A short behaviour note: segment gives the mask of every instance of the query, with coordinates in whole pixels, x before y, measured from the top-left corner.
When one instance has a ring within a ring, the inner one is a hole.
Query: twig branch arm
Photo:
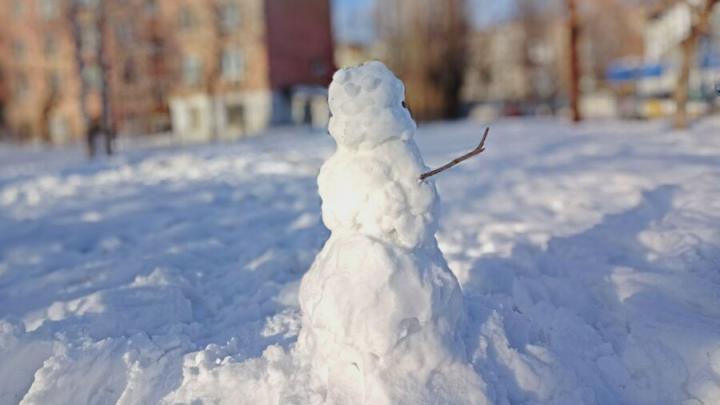
[[[489,133],[489,127],[486,127],[481,141],[477,147],[471,151],[461,156],[456,158],[442,166],[422,174],[419,178],[421,182],[428,178],[441,172],[451,168],[456,165],[468,159],[481,153],[485,150],[485,142]]]

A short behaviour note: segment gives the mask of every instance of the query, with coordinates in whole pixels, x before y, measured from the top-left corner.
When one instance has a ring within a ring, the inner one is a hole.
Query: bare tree
[[[596,80],[600,82],[604,81],[607,69],[613,62],[623,58],[635,58],[642,54],[644,46],[644,31],[647,12],[650,5],[641,8],[637,3],[620,0],[586,1],[580,2],[582,31],[581,36],[590,52],[582,56],[588,60],[583,60],[584,74],[591,75]]]
[[[441,112],[444,118],[457,118],[462,114],[461,97],[461,92],[467,64],[467,47],[468,23],[465,18],[466,13],[464,1],[446,1],[445,13],[440,13],[437,20],[431,22],[431,34],[436,40],[429,42],[433,45],[431,59],[428,69],[429,77],[432,83],[436,83],[442,95],[443,103]]]
[[[537,103],[542,96],[537,90],[535,79],[542,67],[537,59],[535,49],[540,46],[547,40],[546,35],[546,29],[549,23],[544,17],[540,9],[541,5],[536,1],[532,0],[517,0],[517,20],[522,29],[522,59],[524,74],[527,80],[525,97],[532,103]]]
[[[224,65],[228,43],[235,33],[238,27],[239,12],[237,3],[222,1],[210,1],[208,5],[209,18],[211,19],[212,41],[208,44],[209,50],[212,56],[210,65],[206,71],[203,84],[204,89],[210,100],[210,138],[216,141],[220,136],[220,130],[218,120],[218,115],[222,114],[223,105],[219,99],[225,85],[224,80]]]
[[[556,41],[557,29],[564,10],[564,5],[555,1],[541,2],[534,0],[516,0],[517,7],[516,16],[516,21],[522,31],[522,58],[525,93],[524,97],[534,105],[542,104],[554,110],[558,93],[563,86],[568,81],[564,74],[566,70],[560,63],[566,61],[560,56],[565,54],[568,47],[563,45],[561,50]]]
[[[227,31],[223,24],[224,4],[220,4],[213,2],[209,4],[210,12],[210,18],[212,19],[213,41],[209,46],[212,47],[212,61],[207,71],[204,84],[206,94],[209,98],[210,112],[209,110],[210,118],[209,122],[210,128],[210,140],[216,140],[219,136],[219,132],[217,120],[218,110],[218,102],[217,98],[218,92],[218,88],[221,84],[222,72],[222,68],[223,48],[226,41],[226,35]]]
[[[408,84],[407,99],[417,119],[454,118],[461,114],[461,91],[467,63],[467,45],[468,25],[465,0],[449,0],[441,2],[426,0],[388,0],[382,2],[376,13],[377,32],[386,50],[383,60]]]
[[[701,7],[694,7],[688,3],[692,13],[691,26],[688,35],[681,43],[682,51],[682,61],[674,93],[674,98],[676,109],[674,120],[674,127],[680,129],[687,128],[688,124],[687,107],[690,74],[696,54],[698,41],[701,36],[709,34],[709,21],[713,8],[720,0],[705,0]]]
[[[87,100],[89,92],[89,87],[84,76],[86,65],[83,53],[82,26],[80,21],[81,7],[80,2],[76,1],[71,1],[68,16],[70,24],[74,46],[75,67],[80,81],[80,90],[79,99],[80,115],[84,130],[86,130],[88,153],[91,157],[95,154],[94,141],[90,133],[90,124]]]
[[[5,111],[7,100],[7,95],[8,89],[6,75],[4,68],[0,60],[0,140],[4,140],[7,135],[6,120],[5,115]],[[0,36],[4,35],[0,30]]]
[[[52,134],[51,135],[50,126],[51,114],[56,106],[60,96],[58,90],[54,88],[50,88],[46,93],[43,98],[40,119],[43,140],[50,143]]]
[[[110,107],[109,67],[107,57],[107,41],[106,0],[99,0],[95,6],[82,5],[80,1],[71,1],[68,15],[75,49],[75,64],[80,80],[80,94],[79,98],[81,117],[87,138],[88,154],[92,157],[96,152],[96,137],[102,133],[104,140],[105,154],[112,155],[113,129]],[[101,102],[101,116],[93,119],[90,115],[87,102],[92,90],[89,84],[87,70],[90,66],[87,60],[86,50],[91,46],[93,46],[94,60],[99,72],[99,87]],[[98,38],[91,42],[85,30],[93,29]],[[91,11],[83,7],[94,7]],[[95,24],[83,26],[91,21]]]

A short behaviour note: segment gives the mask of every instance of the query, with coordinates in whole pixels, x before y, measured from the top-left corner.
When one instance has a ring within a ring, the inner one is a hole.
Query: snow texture
[[[329,129],[337,144],[337,150],[322,167],[318,179],[324,222],[332,234],[301,283],[299,298],[303,316],[297,354],[310,361],[312,373],[317,374],[327,404],[417,404],[421,403],[476,404],[485,402],[482,381],[469,367],[460,334],[460,322],[463,311],[462,294],[456,278],[448,268],[436,242],[437,195],[433,183],[418,181],[420,174],[426,169],[414,140],[415,124],[403,104],[404,90],[402,83],[380,62],[370,62],[359,66],[340,70],[334,76],[329,92],[329,101],[332,114]]]
[[[316,178],[320,166],[336,151],[329,135],[284,130],[238,143],[188,147],[128,145],[114,158],[87,163],[80,150],[49,151],[0,145],[0,404],[322,404],[324,383],[293,350],[303,323],[298,298],[299,282],[330,235],[322,223]],[[538,119],[495,121],[485,153],[437,176],[438,193],[443,199],[442,218],[434,217],[424,228],[439,220],[438,243],[463,289],[465,311],[460,336],[474,372],[483,379],[489,404],[720,404],[720,119],[705,120],[686,132],[673,132],[665,123],[592,121],[575,127],[559,121]],[[476,146],[485,124],[468,121],[420,126],[414,139],[432,167]]]

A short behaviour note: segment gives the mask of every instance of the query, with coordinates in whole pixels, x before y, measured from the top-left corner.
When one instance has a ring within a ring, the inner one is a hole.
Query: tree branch
[[[485,142],[489,133],[489,127],[486,127],[481,141],[477,147],[471,151],[461,156],[456,158],[442,166],[425,173],[423,173],[419,178],[421,182],[428,178],[441,172],[451,168],[456,165],[468,159],[481,153],[485,150]]]

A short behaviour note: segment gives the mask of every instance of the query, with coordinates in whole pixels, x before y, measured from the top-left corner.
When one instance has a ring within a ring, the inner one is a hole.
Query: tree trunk
[[[687,106],[689,87],[689,78],[693,60],[696,50],[697,39],[694,34],[694,30],[682,43],[682,62],[678,76],[678,80],[674,92],[674,99],[676,107],[674,118],[674,127],[678,129],[688,128]]]
[[[579,122],[582,118],[580,108],[580,70],[578,50],[579,25],[578,20],[577,9],[575,0],[567,0],[567,4],[569,16],[568,26],[569,32],[569,67],[570,73],[569,90],[569,94],[571,113],[572,122]]]
[[[52,143],[52,135],[50,129],[50,124],[51,114],[56,103],[57,97],[56,93],[52,91],[47,95],[45,96],[42,105],[41,114],[40,118],[43,141],[47,143]]]
[[[108,39],[107,12],[105,0],[100,0],[98,4],[98,13],[99,15],[97,29],[100,37],[97,51],[97,55],[101,73],[101,125],[104,142],[105,151],[108,156],[113,154],[113,147],[114,127],[111,112],[109,66],[109,62],[107,59],[107,43]]]
[[[689,80],[697,48],[697,44],[700,36],[708,32],[710,16],[714,7],[720,0],[706,0],[704,5],[695,18],[687,38],[682,43],[682,61],[674,93],[674,99],[676,107],[674,118],[674,127],[678,129],[683,129],[688,127],[689,122],[687,114],[687,107],[689,88]]]
[[[87,101],[89,90],[84,74],[85,72],[85,62],[82,53],[82,31],[79,20],[80,6],[78,2],[72,2],[68,18],[70,22],[75,51],[74,53],[75,65],[80,84],[79,107],[81,120],[86,139],[87,151],[90,158],[94,157],[95,153],[94,136],[91,129]]]

